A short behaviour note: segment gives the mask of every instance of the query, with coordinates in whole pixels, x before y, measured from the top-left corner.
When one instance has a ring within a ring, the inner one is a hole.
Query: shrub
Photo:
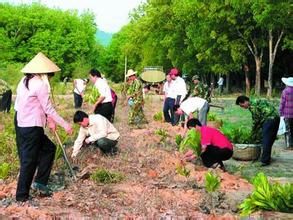
[[[257,174],[253,180],[254,190],[239,206],[241,210],[241,215],[246,216],[258,210],[267,210],[285,212],[293,213],[293,184],[289,183],[282,185],[278,183],[271,184],[263,172]]]
[[[242,144],[253,144],[258,143],[258,141],[253,139],[251,135],[251,131],[245,127],[244,126],[240,126],[227,123],[223,123],[225,124],[220,129],[225,136],[233,143]]]

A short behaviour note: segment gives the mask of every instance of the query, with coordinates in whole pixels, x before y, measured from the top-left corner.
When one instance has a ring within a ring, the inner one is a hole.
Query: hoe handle
[[[64,145],[63,145],[57,132],[56,131],[54,132],[59,145],[60,145],[61,149],[62,149],[63,157],[67,165],[74,180],[77,180],[77,178],[69,161],[65,150]]]

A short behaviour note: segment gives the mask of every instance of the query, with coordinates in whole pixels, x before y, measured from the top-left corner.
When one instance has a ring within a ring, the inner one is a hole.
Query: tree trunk
[[[272,97],[272,90],[273,72],[273,67],[275,58],[279,43],[283,35],[283,31],[281,31],[278,37],[278,39],[276,43],[274,49],[273,46],[273,37],[272,30],[269,30],[269,65],[268,80],[268,84],[267,97]]]
[[[229,93],[230,89],[230,82],[229,77],[230,79],[230,75],[231,74],[227,73],[226,78],[226,86],[225,90],[227,90],[224,92]]]
[[[255,57],[256,70],[255,85],[255,94],[259,96],[260,95],[261,87],[261,64],[262,60],[261,57],[255,56],[254,59]]]
[[[245,74],[245,78],[246,92],[246,96],[249,96],[250,94],[250,88],[251,84],[250,86],[249,73],[249,67],[246,63],[243,68]]]

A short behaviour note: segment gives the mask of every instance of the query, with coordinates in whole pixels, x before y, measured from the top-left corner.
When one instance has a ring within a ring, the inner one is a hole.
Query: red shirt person
[[[231,158],[233,154],[233,146],[227,137],[218,130],[214,128],[206,126],[202,126],[198,119],[190,119],[187,123],[187,129],[192,129],[193,128],[200,132],[201,136],[201,144],[202,150],[200,156],[203,162],[204,166],[209,167],[215,168],[219,166],[222,170],[226,171],[224,166],[223,161],[227,160]],[[190,151],[185,154],[185,159],[189,160],[194,158],[194,155]]]

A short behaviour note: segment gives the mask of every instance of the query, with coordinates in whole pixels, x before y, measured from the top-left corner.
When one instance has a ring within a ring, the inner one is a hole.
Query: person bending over
[[[223,162],[223,161],[228,160],[232,157],[233,153],[233,146],[226,136],[216,129],[208,126],[202,126],[198,119],[190,119],[187,123],[187,129],[194,129],[200,132],[201,137],[200,141],[201,145],[201,154],[200,156],[203,162],[204,166],[209,167],[215,168],[219,166],[225,172],[225,168]],[[183,157],[188,161],[190,161],[196,157],[190,149]]]
[[[117,152],[117,147],[118,139],[120,135],[116,128],[103,116],[99,114],[95,114],[89,115],[82,111],[76,111],[73,121],[81,126],[80,128],[78,136],[74,143],[73,149],[72,158],[76,157],[80,150],[84,142],[88,144],[94,143],[104,154],[112,154]]]

